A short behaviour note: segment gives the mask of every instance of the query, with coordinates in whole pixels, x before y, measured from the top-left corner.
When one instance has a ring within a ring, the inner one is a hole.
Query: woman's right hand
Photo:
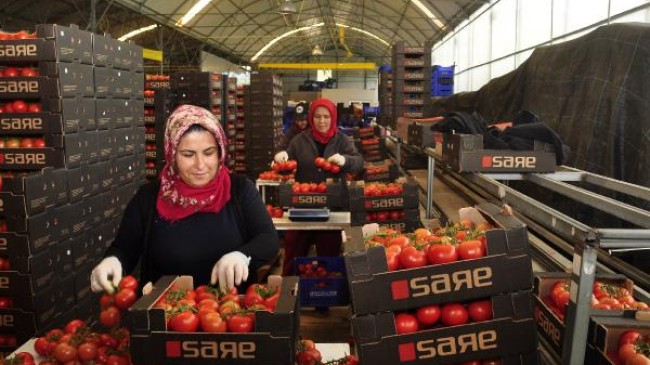
[[[277,163],[283,163],[287,161],[288,161],[289,157],[287,152],[285,151],[279,151],[274,157],[274,161]]]
[[[109,294],[112,294],[117,287],[122,278],[122,266],[119,260],[114,256],[104,258],[92,271],[90,276],[91,290],[94,292],[100,292],[104,291]]]

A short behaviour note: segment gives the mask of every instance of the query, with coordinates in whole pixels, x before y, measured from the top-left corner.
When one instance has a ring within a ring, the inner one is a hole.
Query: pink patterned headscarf
[[[226,139],[225,134],[217,118],[206,109],[191,105],[182,105],[173,112],[168,119],[165,131],[164,147],[166,163],[160,174],[160,188],[157,199],[157,209],[162,218],[169,221],[174,221],[182,219],[196,212],[219,212],[231,198],[230,193],[231,181],[229,171],[226,166]],[[176,170],[174,164],[177,148],[181,138],[188,129],[195,124],[200,125],[213,134],[220,150],[219,167],[214,179],[203,187],[193,187],[184,182]]]

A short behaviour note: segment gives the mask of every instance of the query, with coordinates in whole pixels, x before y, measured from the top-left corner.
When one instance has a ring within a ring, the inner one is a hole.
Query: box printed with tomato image
[[[532,312],[533,308],[530,290],[492,296],[466,302],[453,301],[438,305],[430,305],[404,312],[385,312],[353,317],[352,322],[352,329],[357,347],[357,351],[362,363],[379,364],[398,364],[402,363],[415,364],[453,364],[465,361],[510,358],[506,363],[520,364],[520,355],[534,351],[537,347],[537,338]]]
[[[629,318],[605,317],[593,317],[590,326],[590,333],[586,356],[586,363],[597,365],[650,365],[650,317],[645,316],[639,319]]]
[[[301,183],[290,181],[279,184],[279,204],[284,207],[303,208],[325,208],[344,210],[348,209],[347,189],[344,181],[339,181],[332,179],[328,179],[324,182],[318,183]]]
[[[374,211],[400,209],[417,209],[419,205],[418,186],[416,182],[413,178],[400,178],[391,183],[369,183],[364,181],[358,182],[351,182],[348,188],[350,204],[349,202],[350,211]],[[397,220],[401,217],[397,215]]]
[[[353,311],[359,315],[391,310],[406,310],[411,308],[454,301],[465,301],[517,290],[532,289],[532,270],[526,226],[514,217],[501,211],[500,207],[487,203],[471,208],[464,208],[461,212],[472,212],[461,223],[433,230],[421,228],[410,234],[404,234],[388,229],[381,230],[374,235],[366,237],[366,250],[346,254],[345,258]]]
[[[551,272],[549,273],[536,273],[534,290],[535,298],[535,317],[539,331],[557,354],[561,354],[565,327],[564,319],[570,300],[570,273]],[[596,274],[591,303],[591,312],[592,318],[597,316],[628,317],[633,317],[636,311],[648,311],[648,304],[634,299],[633,294],[633,282],[623,275],[617,274]]]
[[[350,303],[349,293],[345,270],[345,265],[343,257],[297,257],[294,262],[294,274],[300,277],[300,303],[301,307],[343,306]]]
[[[293,363],[299,325],[298,277],[272,277],[276,282],[265,285],[256,284],[249,287],[244,295],[239,295],[235,289],[220,293],[206,286],[193,289],[192,277],[165,276],[153,285],[153,290],[130,307],[128,315],[128,325],[131,335],[131,355],[134,363],[145,364],[253,364],[284,365]],[[192,304],[187,299],[190,292],[194,293],[195,299],[202,307],[198,310],[204,312],[201,318],[188,308]]]

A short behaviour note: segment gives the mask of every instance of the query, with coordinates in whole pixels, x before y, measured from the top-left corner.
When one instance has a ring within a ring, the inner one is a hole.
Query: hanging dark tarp
[[[567,165],[641,185],[650,186],[650,25],[642,23],[623,23],[600,27],[585,36],[559,44],[536,49],[528,60],[515,70],[491,81],[476,92],[460,93],[444,99],[436,99],[433,103],[432,114],[437,115],[452,111],[478,111],[485,119],[495,121],[512,120],[519,110],[527,110],[533,112],[548,126],[558,133],[571,150]]]

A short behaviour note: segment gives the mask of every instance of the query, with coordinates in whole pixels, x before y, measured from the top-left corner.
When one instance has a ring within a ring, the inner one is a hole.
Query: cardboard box
[[[491,230],[486,233],[488,251],[486,256],[479,259],[459,261],[451,263],[388,272],[384,247],[371,247],[364,251],[350,253],[345,255],[346,265],[353,309],[356,314],[366,314],[389,310],[404,310],[434,304],[483,298],[500,293],[530,289],[532,285],[532,271],[526,227],[514,217],[501,215],[498,207],[488,204],[479,205],[480,210],[500,228]]]
[[[2,192],[0,192],[0,215],[26,216],[35,214],[43,211],[49,207],[66,203],[68,199],[66,185],[65,172],[61,170],[55,170],[51,168],[45,168],[40,171],[23,175],[9,176],[2,177]]]
[[[131,355],[134,363],[149,364],[201,365],[206,364],[250,364],[285,365],[293,363],[295,355],[295,343],[297,339],[299,322],[298,277],[284,277],[279,301],[275,312],[260,311],[256,312],[254,333],[204,333],[200,332],[186,333],[167,331],[164,310],[153,308],[154,304],[168,289],[173,283],[182,288],[193,288],[191,277],[177,277],[165,276],[155,283],[152,293],[139,299],[129,310],[127,325],[131,334]]]
[[[419,196],[418,192],[419,186],[413,178],[409,178],[400,183],[402,186],[402,194],[397,195],[367,196],[364,195],[365,182],[351,182],[348,187],[349,195],[349,208],[351,212],[360,211],[364,212],[371,211],[376,211],[398,209],[415,209],[419,207]]]
[[[92,48],[91,33],[80,29],[75,25],[70,25],[69,27],[53,24],[36,25],[36,34],[37,38],[33,39],[10,40],[0,41],[0,46],[4,51],[0,56],[0,63],[31,63],[47,61],[77,62],[92,65]]]
[[[357,226],[372,223],[378,223],[383,226],[397,227],[401,227],[401,229],[395,228],[402,232],[409,232],[413,231],[417,228],[421,227],[419,209],[382,209],[384,210],[372,211],[351,211],[351,226]],[[391,211],[399,211],[401,216],[400,218],[391,217]],[[373,216],[378,215],[385,211],[388,215],[382,218]],[[416,227],[411,229],[414,223]]]
[[[547,144],[535,142],[534,150],[491,150],[483,149],[483,135],[445,134],[443,138],[442,162],[456,171],[465,172],[554,172],[556,168],[556,157],[552,146]]]
[[[0,249],[5,245],[13,250],[20,250],[24,252],[37,253],[62,238],[60,226],[68,224],[66,223],[67,216],[57,216],[55,208],[48,208],[43,212],[27,217],[8,217],[6,221],[8,232],[4,232],[0,233]]]
[[[365,162],[364,167],[364,171],[363,180],[367,182],[388,181],[388,182],[396,180],[399,176],[399,170],[398,166],[394,164],[392,160],[388,159],[383,159],[382,161],[370,162]]]
[[[442,142],[441,137],[439,134],[432,132],[431,127],[432,123],[423,123],[417,122],[408,126],[407,144],[423,148],[428,147],[435,147],[436,143]]]
[[[352,321],[353,332],[357,343],[357,352],[363,364],[399,364],[403,363],[414,364],[450,364],[479,359],[509,357],[523,353],[536,351],[537,339],[534,322],[531,318],[529,292],[527,309],[520,299],[507,295],[497,298],[498,304],[493,306],[495,319],[487,321],[455,326],[429,329],[407,334],[397,335],[395,329],[393,312],[385,312],[374,315],[356,316]],[[510,303],[506,303],[509,299],[513,299]]]
[[[555,272],[535,273],[534,290],[535,310],[534,315],[540,335],[548,342],[552,350],[557,354],[562,354],[562,350],[565,328],[564,319],[559,318],[547,303],[548,296],[554,283],[559,280],[566,280],[568,283],[570,279],[570,273]],[[633,295],[633,283],[623,275],[613,274],[597,274],[596,280],[624,287]],[[634,317],[635,311],[631,310],[605,310],[591,309],[591,319],[603,317]]]
[[[347,210],[348,206],[348,196],[344,182],[327,181],[327,191],[324,193],[294,193],[292,190],[293,183],[282,182],[279,186],[279,205],[283,207],[304,208],[321,208],[326,207],[332,209],[340,209]]]
[[[615,365],[617,364],[610,354],[618,354],[618,341],[621,334],[629,330],[635,330],[641,333],[642,337],[650,335],[650,323],[647,321],[642,321],[631,318],[601,317],[592,317],[589,328],[589,343],[587,347],[586,359],[586,363],[597,365]]]

